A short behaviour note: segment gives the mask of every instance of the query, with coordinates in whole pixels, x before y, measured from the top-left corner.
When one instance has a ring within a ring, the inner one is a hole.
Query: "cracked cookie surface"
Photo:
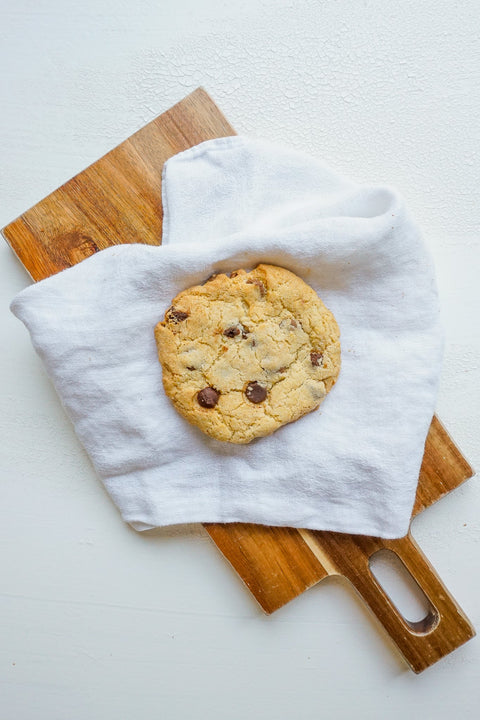
[[[250,272],[243,270],[213,276],[204,284],[185,289],[175,297],[163,320],[155,328],[155,337],[163,373],[163,387],[179,413],[208,435],[219,440],[240,444],[248,443],[255,438],[269,435],[283,425],[296,420],[319,406],[337,379],[340,368],[339,328],[332,313],[328,310],[313,289],[292,272],[278,266],[262,264]]]

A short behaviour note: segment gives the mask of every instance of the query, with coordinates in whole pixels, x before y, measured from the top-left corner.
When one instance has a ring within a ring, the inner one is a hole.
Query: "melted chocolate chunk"
[[[211,408],[215,407],[218,402],[219,397],[220,393],[212,387],[207,387],[198,392],[197,396],[197,400],[200,406],[206,408]]]
[[[248,328],[244,327],[240,322],[237,326],[233,326],[226,329],[223,333],[227,337],[231,338],[235,337],[241,333],[243,340],[247,338],[249,332]]]
[[[169,308],[166,314],[168,320],[177,323],[183,321],[189,316],[188,313],[178,310],[176,310],[173,306]]]
[[[231,327],[226,329],[223,333],[226,337],[232,338],[240,334],[240,329],[237,327]]]
[[[319,352],[313,351],[310,354],[310,356],[311,362],[313,366],[320,366],[322,362],[323,358],[323,354]]]
[[[249,279],[247,280],[247,284],[254,284],[258,287],[260,291],[260,295],[262,298],[265,297],[266,293],[266,288],[263,282],[255,278],[253,279]]]
[[[250,381],[245,390],[245,394],[248,400],[253,403],[257,404],[264,401],[267,395],[267,391],[265,387],[261,385],[256,381]]]
[[[229,277],[232,278],[236,277],[239,274],[238,271],[234,271],[230,273]]]

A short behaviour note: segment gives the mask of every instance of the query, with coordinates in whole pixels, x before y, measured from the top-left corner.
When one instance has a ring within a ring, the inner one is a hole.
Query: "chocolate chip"
[[[266,293],[266,288],[263,282],[255,278],[253,279],[252,280],[251,278],[247,280],[247,284],[254,284],[258,287],[260,291],[260,295],[263,299]]]
[[[299,327],[300,323],[296,320],[293,318],[290,319],[286,318],[280,321],[279,326],[284,330],[288,331],[292,331]]]
[[[242,326],[242,338],[245,339],[247,338],[249,331],[248,329]]]
[[[193,366],[187,366],[187,370],[191,371],[195,371],[193,370],[197,369]]]
[[[265,387],[261,385],[256,381],[250,381],[245,390],[245,394],[248,400],[253,403],[257,404],[264,401],[267,395],[267,391]]]
[[[277,372],[281,373],[285,372],[287,368],[286,366],[284,366],[280,367],[277,371]]]
[[[200,406],[206,408],[211,408],[215,407],[218,402],[219,397],[220,393],[212,387],[207,387],[198,392],[197,396],[197,400]]]
[[[177,323],[183,321],[188,318],[189,314],[185,312],[176,309],[172,306],[167,311],[166,316],[169,321]]]
[[[313,351],[310,354],[310,356],[311,362],[313,366],[320,366],[321,363],[323,359],[323,354],[319,352]]]
[[[234,271],[230,273],[229,277],[232,278],[236,277],[239,274],[238,271]]]
[[[226,329],[223,333],[226,337],[232,338],[240,334],[240,329],[237,327],[231,327]]]
[[[205,280],[203,284],[205,284],[215,279],[218,275],[218,273],[213,273]]]

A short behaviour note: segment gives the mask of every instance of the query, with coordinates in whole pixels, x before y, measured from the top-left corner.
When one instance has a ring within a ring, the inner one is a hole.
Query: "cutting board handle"
[[[366,556],[367,567],[364,572],[353,571],[341,573],[350,581],[391,637],[414,672],[419,673],[464,643],[475,635],[475,630],[409,533],[402,539],[380,541],[382,546],[396,554],[428,599],[430,606],[430,610],[424,619],[417,622],[409,622],[401,613],[375,577],[370,567],[370,559],[376,553]]]

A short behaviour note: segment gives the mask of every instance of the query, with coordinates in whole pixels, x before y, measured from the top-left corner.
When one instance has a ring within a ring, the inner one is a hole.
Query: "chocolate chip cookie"
[[[175,297],[163,320],[154,328],[159,358],[162,365],[164,389],[178,411],[189,421],[208,435],[219,440],[240,444],[248,443],[255,438],[268,435],[287,423],[294,421],[318,407],[337,379],[340,368],[339,328],[333,315],[325,306],[312,288],[292,272],[277,266],[262,264],[250,272],[240,269],[231,273],[212,276],[206,283],[183,291]]]

